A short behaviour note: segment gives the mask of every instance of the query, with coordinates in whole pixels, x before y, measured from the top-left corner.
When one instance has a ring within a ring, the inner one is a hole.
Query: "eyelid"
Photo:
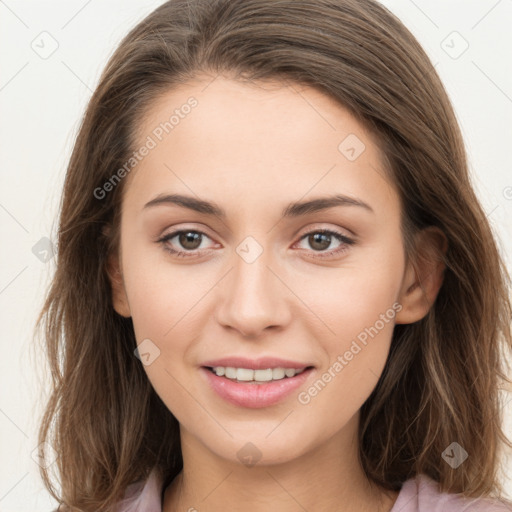
[[[296,231],[294,237],[299,235],[302,231],[301,237],[314,231],[332,231],[337,232],[348,238],[350,238],[354,241],[358,240],[357,234],[351,230],[345,227],[338,226],[331,223],[324,222],[324,223],[318,222],[320,223],[314,223],[304,230],[304,232],[301,230]]]
[[[215,237],[209,234],[209,231],[207,227],[203,227],[203,225],[199,225],[199,227],[193,226],[185,226],[183,227],[179,225],[162,231],[164,232],[156,237],[156,241],[163,239],[161,238],[166,238],[170,235],[174,236],[182,232],[190,231],[198,233],[205,235],[210,239],[214,239]]]
[[[293,232],[292,237],[295,238],[300,237],[301,238],[313,231],[330,231],[339,232],[344,236],[351,239],[355,242],[357,242],[359,237],[355,232],[345,227],[338,226],[336,225],[332,227],[326,227],[326,223],[314,223],[307,228],[301,228]],[[199,227],[193,226],[186,226],[182,227],[178,225],[177,227],[172,227],[168,233],[164,233],[157,236],[157,241],[162,238],[171,234],[175,235],[183,231],[187,231],[188,230],[200,233],[213,240],[216,237],[209,234],[209,229],[205,226],[199,223]],[[342,233],[341,231],[345,231],[347,233]]]

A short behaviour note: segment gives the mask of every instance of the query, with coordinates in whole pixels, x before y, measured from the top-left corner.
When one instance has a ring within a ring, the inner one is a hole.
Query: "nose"
[[[234,329],[246,337],[254,338],[263,334],[266,329],[281,329],[290,321],[291,315],[290,301],[293,294],[287,287],[286,279],[278,274],[263,253],[254,262],[247,262],[236,254],[234,256],[234,266],[228,274],[218,285],[218,306],[216,310],[216,319],[223,327]]]

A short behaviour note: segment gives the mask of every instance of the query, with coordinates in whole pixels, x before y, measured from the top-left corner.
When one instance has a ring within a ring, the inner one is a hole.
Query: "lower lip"
[[[238,406],[250,408],[261,408],[270,406],[276,404],[289,395],[306,381],[314,369],[310,367],[294,377],[286,377],[282,379],[259,384],[252,382],[239,382],[223,377],[218,376],[210,370],[202,366],[200,370],[207,380],[212,389],[222,398],[231,403]]]

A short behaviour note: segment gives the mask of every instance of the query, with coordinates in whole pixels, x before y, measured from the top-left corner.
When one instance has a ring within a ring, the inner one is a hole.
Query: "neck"
[[[378,487],[367,479],[359,462],[356,415],[346,427],[323,444],[291,460],[273,464],[248,466],[239,462],[225,459],[210,451],[187,431],[181,427],[181,439],[183,458],[183,470],[165,491],[163,512],[199,511],[204,512],[221,512],[240,509],[241,503],[245,512],[266,512],[270,509],[283,512],[339,510],[345,512],[390,512],[398,494]]]

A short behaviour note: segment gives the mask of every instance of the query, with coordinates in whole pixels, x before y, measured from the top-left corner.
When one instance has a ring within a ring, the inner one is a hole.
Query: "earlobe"
[[[445,235],[439,228],[431,226],[418,233],[416,237],[415,253],[411,260],[408,264],[405,273],[399,298],[402,309],[396,315],[396,324],[409,324],[420,320],[426,316],[435,301],[443,282],[445,268],[444,257],[449,246]]]

